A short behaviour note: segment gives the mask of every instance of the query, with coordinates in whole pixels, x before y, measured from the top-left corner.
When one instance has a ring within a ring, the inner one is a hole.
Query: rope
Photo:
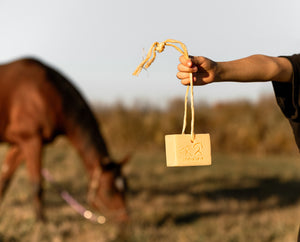
[[[96,192],[99,187],[99,180],[101,173],[100,169],[96,167],[95,169],[94,167],[94,171],[92,175],[91,180],[88,191],[88,201],[93,201],[96,195]]]
[[[103,224],[106,222],[106,218],[102,215],[97,215],[91,211],[87,209],[73,198],[68,192],[59,188],[55,183],[54,179],[48,170],[44,169],[42,169],[42,174],[45,179],[49,182],[53,184],[54,184],[55,189],[59,192],[61,196],[75,211],[81,215],[86,219],[99,224]]]
[[[187,59],[189,59],[188,51],[187,50],[186,45],[181,42],[176,40],[170,39],[165,40],[167,41],[161,42],[154,42],[149,50],[145,59],[141,62],[133,73],[133,75],[134,75],[138,76],[142,69],[147,69],[154,61],[156,57],[156,52],[160,53],[164,51],[166,45],[167,46],[172,46],[178,51]],[[191,108],[191,139],[193,143],[195,137],[194,132],[194,106],[193,85],[193,75],[194,74],[190,73],[190,84],[191,90],[190,88]],[[182,134],[185,134],[187,115],[187,104],[188,100],[189,86],[187,86],[187,88],[185,96],[185,108],[183,121],[183,125]],[[182,47],[180,48],[174,44],[178,44]]]

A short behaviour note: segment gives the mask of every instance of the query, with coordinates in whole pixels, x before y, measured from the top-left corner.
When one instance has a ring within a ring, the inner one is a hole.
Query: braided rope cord
[[[188,51],[187,50],[186,45],[179,41],[171,39],[166,39],[168,40],[158,43],[160,42],[154,42],[150,48],[145,59],[141,62],[133,73],[133,75],[134,75],[138,76],[142,69],[147,69],[154,61],[156,57],[156,52],[160,53],[164,51],[165,47],[165,46],[169,46],[173,47],[178,51],[187,59],[189,59]],[[193,142],[195,138],[194,131],[194,106],[193,85],[193,75],[194,74],[190,73],[190,86],[187,86],[185,97],[184,114],[183,123],[182,134],[185,134],[187,115],[187,106],[189,90],[189,87],[191,87],[190,93],[191,103],[191,139]],[[182,47],[180,48],[174,44],[178,44]]]

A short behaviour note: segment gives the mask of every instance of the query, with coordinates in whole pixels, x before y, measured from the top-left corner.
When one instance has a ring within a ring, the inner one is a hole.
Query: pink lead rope
[[[73,198],[67,191],[63,190],[62,190],[56,185],[55,184],[55,180],[54,179],[48,170],[44,169],[42,169],[42,174],[45,179],[52,184],[54,184],[55,186],[55,188],[60,194],[63,199],[78,213],[84,217],[84,218],[96,223],[100,224],[104,224],[106,222],[106,218],[104,216],[95,214],[91,211],[87,209]]]

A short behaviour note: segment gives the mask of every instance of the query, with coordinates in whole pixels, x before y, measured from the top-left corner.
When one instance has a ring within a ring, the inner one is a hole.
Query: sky
[[[233,0],[183,0],[153,0],[149,1],[137,0],[113,0],[109,1],[97,0],[0,0],[0,62],[5,63],[21,57],[32,56],[40,59],[62,72],[78,87],[90,103],[108,103],[123,102],[127,104],[148,103],[164,106],[173,98],[184,98],[185,88],[176,77],[179,53],[170,47],[157,56],[156,60],[147,71],[143,71],[137,78],[132,73],[145,56],[152,43],[156,41],[160,42],[170,38],[179,40],[186,44],[190,55],[205,56],[216,61],[227,61],[255,54],[264,54],[273,56],[294,54],[299,52],[300,38],[300,0],[253,0],[249,1]],[[194,88],[194,99],[209,103],[245,99],[254,101],[262,96],[273,92],[271,83],[216,83]]]

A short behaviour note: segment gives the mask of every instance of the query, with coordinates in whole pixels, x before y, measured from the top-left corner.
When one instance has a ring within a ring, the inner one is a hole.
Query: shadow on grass
[[[8,237],[3,234],[0,233],[0,242],[17,242],[21,240],[16,239],[18,238],[12,237]]]
[[[177,186],[161,187],[150,187],[147,191],[149,197],[157,197],[159,196],[175,200],[175,206],[182,206],[182,204],[176,204],[176,198],[181,195],[185,195],[191,198],[190,202],[185,205],[188,209],[182,213],[166,213],[155,223],[158,227],[170,221],[178,225],[191,223],[201,218],[216,216],[223,214],[236,214],[243,213],[250,214],[260,212],[260,211],[286,207],[300,203],[300,180],[295,180],[283,181],[276,177],[270,177],[268,178],[256,178],[251,180],[253,185],[244,186],[243,182],[237,185],[232,185],[228,188],[229,180],[227,184],[226,179],[221,181],[227,188],[218,188],[214,190],[205,190],[205,187],[202,191],[196,192],[191,188],[205,182],[203,180],[199,180],[191,182],[183,183]],[[214,204],[219,204],[228,200],[240,202],[249,202],[248,205],[235,208],[226,207],[226,203],[211,210],[202,211],[201,206],[202,202]],[[138,195],[138,191],[133,191],[132,196]],[[215,183],[219,183],[218,179],[214,179]],[[191,205],[191,201],[196,204],[195,206]]]
[[[214,191],[206,192],[205,191],[201,194],[210,199],[216,200],[220,198],[232,198],[238,200],[256,200],[262,202],[271,198],[275,198],[277,202],[276,201],[276,206],[281,207],[289,206],[295,204],[300,201],[300,180],[281,181],[278,177],[273,177],[271,178],[255,179],[256,186],[245,187],[219,189]]]
[[[155,225],[158,227],[160,227],[167,223],[168,221],[172,221],[174,224],[178,225],[182,225],[192,223],[197,220],[204,217],[216,216],[220,214],[220,212],[211,211],[206,212],[192,211],[194,212],[190,212],[182,214],[176,214],[176,215],[168,213],[163,216],[159,219],[158,220]]]

